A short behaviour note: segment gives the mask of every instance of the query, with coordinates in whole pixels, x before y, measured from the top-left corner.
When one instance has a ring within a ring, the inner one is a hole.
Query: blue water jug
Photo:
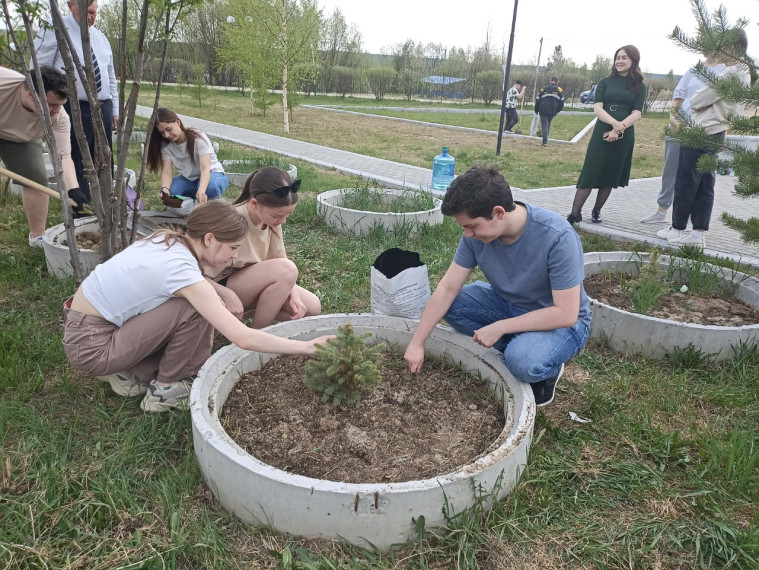
[[[439,190],[446,190],[454,178],[455,158],[448,154],[448,149],[444,146],[441,154],[436,156],[433,160],[432,188]]]

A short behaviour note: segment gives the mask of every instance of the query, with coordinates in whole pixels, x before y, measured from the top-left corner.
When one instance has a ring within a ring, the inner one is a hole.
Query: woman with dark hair
[[[232,310],[241,313],[255,309],[252,319],[252,328],[262,328],[276,321],[291,320],[321,314],[321,302],[315,294],[297,285],[298,268],[287,256],[283,239],[282,226],[297,205],[300,180],[294,180],[280,167],[269,166],[256,171],[247,179],[242,193],[235,203],[236,210],[244,217],[247,231],[237,256],[229,265],[220,268],[204,267],[207,275],[235,293],[241,303]]]
[[[626,187],[629,181],[634,143],[634,123],[640,120],[646,96],[646,87],[639,67],[640,53],[636,46],[626,45],[616,50],[611,73],[599,81],[595,92],[594,113],[598,119],[591,136],[582,170],[576,186],[576,191],[571,212],[567,218],[571,225],[582,221],[582,208],[593,188],[599,188],[592,212],[592,223],[602,223],[601,210],[613,188]]]
[[[161,193],[194,198],[199,205],[211,199],[219,198],[229,185],[229,181],[215,153],[211,142],[205,133],[197,129],[185,127],[176,113],[166,108],[158,108],[154,127],[150,134],[151,138],[148,152],[147,163],[149,170],[161,174]],[[173,167],[178,171],[178,175],[173,178]]]
[[[246,327],[229,309],[235,298],[230,291],[207,279],[200,265],[219,270],[233,260],[247,231],[246,221],[227,200],[215,200],[199,206],[189,214],[185,231],[161,230],[129,247],[95,268],[64,306],[64,348],[71,365],[108,383],[116,393],[123,396],[145,395],[141,403],[143,411],[156,412],[186,406],[192,379],[211,354],[215,329],[243,349],[269,353],[314,354],[316,344],[325,344],[329,336],[307,341],[298,341],[279,337]]]

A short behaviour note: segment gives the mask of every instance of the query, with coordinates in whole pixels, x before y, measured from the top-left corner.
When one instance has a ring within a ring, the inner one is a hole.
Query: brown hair
[[[643,82],[644,78],[639,66],[640,60],[640,52],[634,45],[626,45],[617,49],[614,54],[611,71],[608,77],[619,76],[619,73],[616,68],[616,58],[619,52],[624,50],[632,62],[632,65],[627,75],[627,88],[636,94],[639,91]]]
[[[247,224],[244,217],[227,199],[213,199],[196,207],[188,216],[185,230],[181,231],[170,229],[161,229],[145,239],[158,243],[162,240],[169,248],[179,241],[188,248],[197,257],[189,242],[190,238],[202,241],[206,234],[211,233],[219,242],[228,243],[241,240],[247,234]]]
[[[195,161],[194,150],[196,140],[200,135],[197,129],[185,127],[175,112],[171,111],[169,108],[157,108],[155,122],[153,128],[150,134],[151,138],[148,151],[147,164],[150,171],[155,172],[160,172],[162,167],[162,160],[161,151],[163,147],[170,142],[164,138],[158,128],[158,123],[171,123],[179,120],[179,125],[186,138],[186,148],[192,165]]]
[[[298,192],[288,192],[284,198],[279,196],[272,191],[274,190],[291,185],[293,181],[289,174],[281,168],[276,166],[267,166],[257,171],[253,172],[246,181],[240,197],[233,204],[241,204],[249,201],[254,197],[260,205],[271,208],[287,206],[296,204],[298,200]]]
[[[482,217],[488,219],[492,219],[492,211],[495,206],[502,206],[506,212],[514,211],[515,207],[510,186],[496,165],[488,164],[478,164],[454,179],[447,190],[442,202],[441,211],[445,216],[455,216],[463,213],[472,218]]]

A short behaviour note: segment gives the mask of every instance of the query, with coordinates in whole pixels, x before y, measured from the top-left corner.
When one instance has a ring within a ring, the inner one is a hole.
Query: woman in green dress
[[[591,136],[582,170],[576,186],[576,191],[571,212],[567,218],[571,225],[582,221],[582,208],[593,188],[599,188],[592,212],[591,222],[601,223],[601,210],[613,188],[626,186],[629,181],[634,143],[634,123],[640,119],[646,96],[646,87],[639,67],[640,53],[636,46],[626,45],[616,50],[611,74],[596,85],[594,112],[598,120]]]

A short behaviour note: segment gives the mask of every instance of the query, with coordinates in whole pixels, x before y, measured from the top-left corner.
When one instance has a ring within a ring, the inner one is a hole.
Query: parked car
[[[594,84],[591,89],[580,94],[580,103],[594,103],[594,98],[596,87]]]

